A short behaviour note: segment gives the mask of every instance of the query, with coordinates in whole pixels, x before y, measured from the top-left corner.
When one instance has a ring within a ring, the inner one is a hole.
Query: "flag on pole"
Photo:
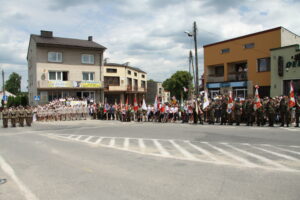
[[[188,88],[184,87],[183,86],[184,92],[188,92]]]
[[[145,102],[145,99],[143,98],[142,108],[143,110],[147,110],[147,106]]]
[[[127,97],[125,107],[126,112],[128,109],[128,95]]]
[[[291,80],[290,82],[290,94],[289,107],[291,108],[295,106],[296,105],[294,93],[294,90],[293,85]]]
[[[155,111],[157,111],[158,106],[157,97],[158,96],[155,96],[154,107]]]
[[[122,111],[123,107],[122,100],[120,98],[120,108]]]
[[[259,95],[258,90],[259,86],[257,85],[254,87],[256,88],[255,93],[254,106],[254,110],[256,110],[261,107],[262,107],[262,106]]]
[[[208,93],[209,92],[205,91],[204,96],[203,109],[205,109],[209,104]]]
[[[233,106],[233,102],[232,91],[229,91],[229,98],[227,106],[227,113],[231,113],[232,111]]]
[[[138,106],[137,101],[135,96],[134,99],[134,111],[137,111],[138,110]]]

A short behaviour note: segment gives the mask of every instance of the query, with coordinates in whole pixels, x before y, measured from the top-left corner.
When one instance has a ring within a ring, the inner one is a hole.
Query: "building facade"
[[[295,95],[300,95],[300,45],[298,44],[288,46],[279,48],[271,49],[271,96],[289,95],[290,87],[290,82],[292,82],[294,89]]]
[[[207,45],[204,46],[204,78],[205,86],[208,90],[211,96],[214,96],[220,94],[227,94],[229,90],[232,90],[234,96],[244,98],[249,96],[253,96],[255,84],[260,86],[260,96],[270,96],[271,80],[271,56],[270,49],[281,47],[297,43],[300,39],[299,36],[282,27],[278,27],[276,28],[267,30],[227,40]]]
[[[30,105],[45,104],[55,99],[73,97],[71,98],[84,99],[89,99],[96,102],[103,101],[103,77],[101,69],[102,66],[103,54],[106,48],[103,46],[93,41],[92,36],[89,36],[87,40],[83,40],[67,38],[54,37],[52,31],[41,31],[41,35],[31,35],[27,54],[28,70],[28,85],[29,101]],[[40,96],[40,101],[35,100],[34,96]]]
[[[148,81],[147,86],[148,89],[147,92],[146,100],[147,104],[153,104],[155,100],[155,97],[158,97],[159,99],[159,101],[168,102],[170,101],[170,92],[165,90],[164,89],[161,82],[152,81]]]
[[[121,103],[125,103],[128,98],[128,103],[133,104],[135,97],[138,103],[141,103],[147,91],[147,73],[138,68],[129,66],[126,64],[104,63],[103,71],[104,81],[104,90],[105,102],[112,104],[123,102]]]

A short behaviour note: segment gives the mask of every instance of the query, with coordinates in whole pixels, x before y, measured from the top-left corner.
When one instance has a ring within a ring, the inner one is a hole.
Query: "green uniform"
[[[240,103],[235,103],[234,106],[234,112],[236,125],[239,126],[241,121],[242,109],[242,107]]]
[[[275,116],[275,106],[273,102],[271,101],[269,101],[266,105],[266,113],[268,117],[269,126],[272,127],[274,126]]]
[[[3,126],[5,128],[9,127],[8,126],[9,113],[8,110],[4,109],[2,112]]]
[[[284,97],[280,102],[279,109],[281,121],[281,126],[284,126],[285,122],[286,123],[288,127],[289,123],[289,112],[288,105],[285,100]]]
[[[247,121],[247,126],[253,125],[254,118],[255,116],[254,114],[255,112],[253,107],[253,103],[250,101],[248,101],[245,106],[245,110],[246,108],[245,112]]]
[[[295,113],[296,123],[295,127],[299,127],[299,123],[300,113],[300,100],[299,98],[296,102],[295,109],[296,107]]]
[[[221,105],[221,125],[224,125],[222,124],[226,125],[227,119],[227,104],[224,100]]]

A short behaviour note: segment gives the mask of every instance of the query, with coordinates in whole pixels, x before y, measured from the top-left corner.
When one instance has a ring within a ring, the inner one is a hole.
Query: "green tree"
[[[14,73],[10,74],[9,78],[5,83],[5,90],[6,90],[12,93],[13,94],[17,95],[21,93],[21,78],[22,78],[18,73],[12,72]]]
[[[186,99],[187,99],[188,95],[188,93],[183,91],[184,89],[182,88],[189,88],[190,84],[191,86],[192,77],[189,72],[185,71],[178,71],[175,73],[169,78],[164,81],[163,84],[164,89],[170,91],[171,95],[171,96],[175,96],[178,100],[179,99],[181,98],[181,94],[183,94],[183,98]]]

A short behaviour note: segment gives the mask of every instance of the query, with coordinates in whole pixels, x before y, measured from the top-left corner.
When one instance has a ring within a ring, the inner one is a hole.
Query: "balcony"
[[[37,88],[40,89],[51,89],[58,88],[56,89],[65,88],[69,88],[73,89],[80,88],[95,88],[100,89],[98,88],[103,88],[103,85],[101,81],[63,81],[45,80],[40,80],[38,81],[37,82]]]
[[[107,91],[111,92],[122,91],[126,91],[127,90],[126,86],[112,85],[107,85],[104,87],[104,91],[109,92]]]
[[[224,82],[224,76],[222,76],[211,74],[212,75],[208,75],[207,78],[207,82]]]
[[[245,81],[249,80],[247,78],[247,72],[232,72],[228,74],[228,81]]]

